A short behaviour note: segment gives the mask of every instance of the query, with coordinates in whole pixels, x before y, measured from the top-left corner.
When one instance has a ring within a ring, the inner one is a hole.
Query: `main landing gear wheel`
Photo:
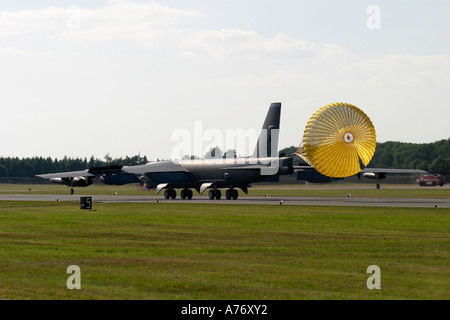
[[[70,193],[72,196],[74,194],[74,190],[75,189],[71,188]]]
[[[380,184],[378,182],[376,185],[376,189],[380,189]]]
[[[166,189],[164,193],[165,200],[166,199],[175,199],[176,197],[176,191],[173,189]]]
[[[238,197],[238,191],[235,189],[229,189],[227,190],[225,195],[227,200],[234,199],[232,200],[236,200]]]
[[[188,199],[188,200],[192,199],[193,193],[193,191],[189,189],[182,189],[180,193],[181,199],[184,199],[182,200]]]
[[[210,190],[209,193],[209,199],[211,200],[215,199],[220,200],[221,198],[221,191],[219,190]]]

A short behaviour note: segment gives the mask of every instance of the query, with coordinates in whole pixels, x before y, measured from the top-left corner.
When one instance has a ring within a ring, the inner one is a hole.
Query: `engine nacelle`
[[[93,182],[93,180],[89,177],[85,177],[79,176],[81,177],[74,177],[70,182],[70,186],[75,187],[86,187],[92,184]]]
[[[59,184],[63,184],[67,186],[74,187],[86,187],[92,184],[93,182],[92,178],[90,177],[78,176],[80,177],[62,178],[51,178],[50,181],[52,183]]]
[[[369,179],[378,180],[385,179],[386,177],[386,173],[378,173],[368,172],[363,174],[363,177]]]
[[[114,179],[110,176],[112,175],[103,175],[100,177],[100,181],[105,184],[110,185],[114,185]]]
[[[58,184],[62,184],[67,185],[67,181],[66,181],[61,178],[51,178],[50,181],[52,183]]]

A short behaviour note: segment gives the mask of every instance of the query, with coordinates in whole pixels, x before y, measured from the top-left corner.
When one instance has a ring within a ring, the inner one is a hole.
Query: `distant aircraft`
[[[49,179],[53,183],[63,184],[71,188],[70,194],[74,193],[73,187],[86,187],[92,184],[95,177],[99,177],[100,181],[109,185],[122,185],[132,183],[143,184],[149,189],[156,188],[156,194],[163,190],[165,199],[176,199],[176,189],[180,189],[181,199],[192,199],[194,189],[201,194],[209,188],[209,199],[222,199],[221,189],[226,189],[225,196],[228,200],[238,198],[238,188],[247,193],[250,184],[262,180],[277,181],[280,175],[288,175],[297,171],[297,179],[313,182],[328,182],[358,174],[368,178],[383,179],[387,173],[406,173],[406,169],[370,169],[365,167],[372,158],[375,148],[375,132],[370,121],[362,111],[351,105],[343,103],[336,103],[325,106],[313,115],[307,125],[303,141],[305,145],[299,148],[296,154],[308,162],[309,166],[294,166],[292,157],[278,157],[278,142],[280,123],[281,103],[271,103],[256,145],[255,150],[251,157],[241,158],[230,158],[150,162],[145,165],[96,167],[80,171],[36,175],[38,178]],[[418,172],[418,170],[410,170],[407,172]]]

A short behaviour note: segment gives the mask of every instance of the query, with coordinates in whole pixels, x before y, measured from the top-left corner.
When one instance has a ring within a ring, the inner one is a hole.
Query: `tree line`
[[[391,142],[377,143],[375,153],[368,167],[408,169],[421,169],[433,173],[438,173],[442,175],[450,176],[450,137],[449,139],[437,141],[432,143],[420,144],[397,142]],[[33,177],[37,174],[70,171],[76,171],[96,167],[115,165],[121,165],[128,166],[144,164],[148,162],[147,156],[136,155],[131,157],[127,156],[124,158],[112,158],[108,153],[103,160],[91,156],[90,159],[84,158],[75,158],[65,157],[61,159],[56,159],[40,157],[22,158],[0,157],[0,177]],[[213,149],[209,152],[212,156],[228,158],[236,157],[236,152],[233,150],[229,150],[223,153],[217,146],[214,151],[218,154],[212,154]],[[296,145],[279,150],[279,154],[287,156],[292,155],[297,149]],[[294,157],[294,165],[302,164],[302,160],[298,157]],[[203,157],[208,158],[208,153]],[[191,158],[191,156],[187,156],[184,158]]]
[[[37,174],[58,172],[71,171],[77,171],[87,169],[94,167],[100,167],[114,165],[123,165],[127,166],[144,164],[148,162],[147,157],[139,154],[132,157],[118,158],[112,158],[108,153],[103,160],[91,156],[89,160],[86,158],[71,158],[66,156],[62,159],[53,159],[50,157],[45,158],[41,157],[24,158],[20,159],[17,157],[13,158],[9,157],[8,158],[0,157],[0,177],[33,177]]]

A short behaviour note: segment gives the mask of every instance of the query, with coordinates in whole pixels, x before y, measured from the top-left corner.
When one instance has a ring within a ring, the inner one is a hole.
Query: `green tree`
[[[2,164],[0,164],[0,177],[7,177],[8,175],[8,171],[7,167]]]
[[[423,170],[427,171],[428,172],[430,171],[429,166],[429,165],[428,161],[424,160],[423,160],[419,162],[416,168],[416,169]]]
[[[448,170],[447,166],[447,162],[443,157],[439,156],[439,157],[433,160],[429,167],[431,173],[439,174],[443,175],[447,174]]]

